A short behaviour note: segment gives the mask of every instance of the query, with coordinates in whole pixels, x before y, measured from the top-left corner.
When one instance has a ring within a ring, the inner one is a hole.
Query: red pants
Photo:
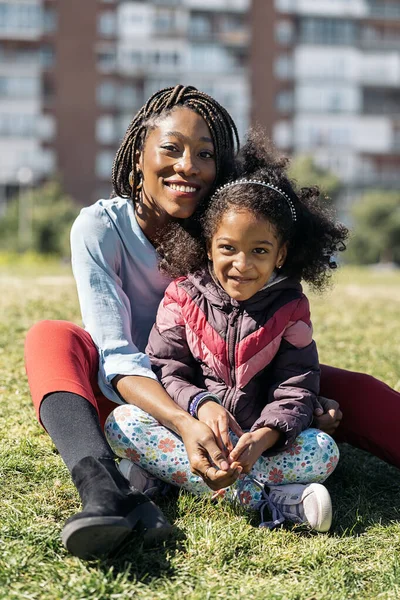
[[[98,353],[89,334],[75,324],[64,321],[41,321],[32,327],[27,336],[25,350],[26,367],[33,401],[38,417],[41,401],[48,394],[58,391],[72,392],[84,397],[97,409],[102,426],[115,404],[107,399],[100,391],[97,383],[98,361]],[[400,468],[400,394],[372,376],[321,365],[321,395],[337,400],[343,413],[343,419],[335,435],[336,441],[345,442],[367,451]]]

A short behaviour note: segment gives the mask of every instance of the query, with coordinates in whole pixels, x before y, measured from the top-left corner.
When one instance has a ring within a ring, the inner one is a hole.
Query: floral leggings
[[[106,438],[115,454],[119,457],[129,459],[162,481],[181,487],[197,495],[207,495],[211,497],[216,494],[206,484],[201,477],[191,473],[190,466],[184,444],[180,438],[158,422],[151,416],[133,405],[122,405],[114,410],[109,416],[105,425]],[[282,485],[292,483],[324,482],[335,468],[339,457],[338,448],[334,440],[327,434],[319,430],[311,428],[302,432],[291,447],[272,457],[261,457],[256,461],[250,474],[244,475],[230,487],[220,491],[218,495],[233,501],[239,500],[241,504],[255,509],[263,497],[262,490],[263,485]],[[233,443],[238,439],[231,432]]]

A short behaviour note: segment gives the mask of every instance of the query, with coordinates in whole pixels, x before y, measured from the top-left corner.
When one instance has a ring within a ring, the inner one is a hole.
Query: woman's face
[[[184,219],[191,216],[199,203],[210,194],[216,175],[214,148],[208,127],[202,116],[187,108],[181,107],[175,109],[164,118],[158,121],[156,126],[147,135],[143,149],[138,158],[138,167],[142,173],[142,197],[137,209],[138,220],[143,230],[150,239],[157,229],[172,218]]]

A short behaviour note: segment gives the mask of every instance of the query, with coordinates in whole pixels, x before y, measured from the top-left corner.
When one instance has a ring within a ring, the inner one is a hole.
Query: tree
[[[332,202],[335,202],[341,190],[341,183],[338,177],[328,170],[318,166],[311,155],[306,155],[297,155],[292,161],[289,170],[290,177],[295,180],[299,188],[317,185],[324,194],[330,198]]]
[[[353,233],[346,254],[346,261],[362,264],[393,262],[400,264],[400,192],[375,190],[366,193],[361,200],[354,205],[352,212],[354,223]]]
[[[9,204],[5,214],[0,220],[0,249],[19,252],[28,250],[46,254],[53,254],[61,256],[69,256],[69,232],[72,224],[78,213],[79,209],[71,198],[63,192],[58,181],[50,181],[32,191],[27,191],[20,197],[15,197]],[[25,226],[28,234],[21,240],[21,223],[24,219],[28,221]]]

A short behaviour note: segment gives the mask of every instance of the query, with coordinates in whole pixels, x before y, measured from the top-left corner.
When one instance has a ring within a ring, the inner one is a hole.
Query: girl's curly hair
[[[296,192],[294,182],[287,176],[288,158],[280,156],[261,130],[253,129],[249,134],[246,141],[237,157],[235,173],[232,179],[256,179],[272,184],[284,192],[290,199],[296,211],[296,221],[294,221],[288,202],[277,192],[264,186],[248,183],[219,188],[209,202],[204,214],[200,215],[201,235],[196,227],[191,229],[185,239],[166,235],[168,242],[164,239],[164,253],[161,269],[172,277],[183,275],[200,270],[207,265],[207,248],[225,213],[231,210],[249,210],[254,214],[266,219],[275,226],[281,244],[287,243],[288,248],[287,257],[281,273],[309,283],[314,289],[321,290],[327,284],[331,270],[337,266],[333,256],[338,252],[345,250],[345,242],[348,236],[348,230],[344,225],[335,221],[326,198],[322,196],[317,186],[302,188]]]

